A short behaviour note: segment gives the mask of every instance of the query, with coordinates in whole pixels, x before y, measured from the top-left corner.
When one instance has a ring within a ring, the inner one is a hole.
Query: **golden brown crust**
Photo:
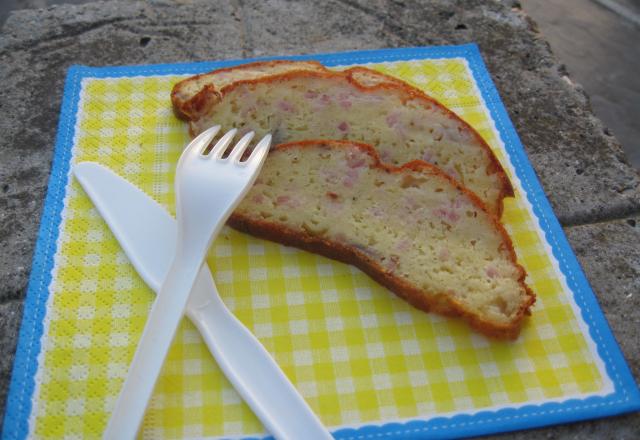
[[[465,307],[445,294],[428,294],[403,280],[377,264],[368,256],[356,248],[311,235],[305,231],[296,231],[275,222],[253,219],[238,213],[233,213],[229,220],[229,225],[238,230],[266,239],[313,252],[357,267],[381,284],[417,308],[429,312],[434,312],[449,316],[462,318],[469,323],[471,327],[486,335],[500,339],[514,339],[518,336],[524,316],[530,314],[530,308],[535,301],[535,295],[525,283],[526,272],[516,261],[516,256],[511,240],[503,226],[490,212],[479,198],[437,167],[422,161],[413,161],[398,168],[382,163],[374,148],[366,144],[344,141],[308,140],[278,145],[274,150],[314,147],[320,145],[330,148],[339,148],[343,146],[355,146],[372,157],[373,161],[371,167],[380,169],[393,173],[401,173],[405,168],[418,172],[424,172],[453,184],[457,189],[471,199],[472,203],[488,215],[501,236],[509,252],[510,259],[517,268],[520,274],[518,281],[527,293],[527,300],[523,302],[515,318],[507,325],[502,325],[486,320],[464,308]]]
[[[496,213],[499,218],[503,210],[503,198],[515,195],[513,187],[499,161],[487,143],[475,129],[438,101],[416,88],[394,77],[363,67],[355,67],[342,71],[333,71],[326,69],[316,71],[308,70],[292,70],[284,73],[271,74],[258,78],[237,80],[223,87],[219,90],[212,86],[204,88],[191,99],[186,101],[177,99],[177,91],[180,85],[189,79],[177,84],[172,91],[172,100],[176,113],[185,119],[193,121],[198,119],[194,115],[203,114],[228,93],[240,86],[250,84],[272,84],[296,78],[314,78],[346,80],[360,91],[367,93],[383,90],[387,90],[402,94],[403,103],[411,99],[419,101],[427,108],[436,107],[449,117],[462,125],[475,139],[488,155],[490,163],[486,170],[488,174],[498,174],[501,183],[501,187],[496,206]],[[214,71],[210,74],[241,68],[273,65],[290,63],[293,69],[296,62],[281,60],[277,61],[261,62]],[[368,85],[358,80],[358,74],[364,74],[386,79],[376,84]],[[193,127],[189,127],[193,136]]]
[[[191,98],[180,105],[173,105],[174,113],[179,119],[190,120],[191,116],[200,112],[206,112],[217,102],[221,99],[221,95],[217,91],[213,85],[205,85],[200,91]],[[179,98],[174,98],[175,88],[172,92],[172,101],[175,101]],[[212,99],[213,95],[217,97],[216,99]]]
[[[175,84],[171,93],[171,99],[173,104],[174,112],[179,118],[186,120],[190,120],[201,112],[207,110],[220,99],[221,95],[213,84],[207,84],[195,95],[185,100],[182,91],[191,82],[214,77],[229,72],[259,68],[263,68],[267,69],[287,65],[296,66],[296,70],[302,65],[313,66],[319,70],[327,70],[322,64],[316,61],[294,62],[287,60],[273,60],[271,61],[263,61],[248,63],[230,67],[218,69],[208,73],[200,74],[190,77]],[[207,102],[212,96],[211,102]]]

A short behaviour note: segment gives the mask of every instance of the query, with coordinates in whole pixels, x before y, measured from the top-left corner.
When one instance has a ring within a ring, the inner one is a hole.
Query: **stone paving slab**
[[[638,122],[640,115],[640,78],[637,73],[640,69],[640,20],[636,26],[629,15],[620,15],[604,7],[602,0],[522,0],[524,11],[535,19],[544,38],[548,41],[559,60],[566,64],[572,78],[583,85],[589,96],[595,113],[611,130],[624,148],[626,156],[636,169],[640,171],[640,126]],[[603,0],[608,3],[624,5],[623,0]],[[631,0],[637,2],[635,15],[640,16],[640,1]],[[633,15],[634,6],[626,5],[627,9]]]
[[[0,413],[3,409],[17,329],[19,320],[10,318],[24,297],[49,172],[65,74],[71,64],[105,65],[134,64],[223,59],[270,55],[407,46],[477,42],[558,217],[566,225],[592,223],[640,212],[639,176],[624,160],[620,146],[591,113],[587,96],[567,77],[563,67],[555,62],[546,43],[536,34],[535,27],[512,1],[447,0],[431,1],[373,1],[355,0],[291,3],[278,0],[257,0],[212,2],[200,0],[133,2],[116,0],[79,6],[67,5],[40,10],[16,12],[8,19],[0,35],[0,76],[4,86],[0,98],[0,129],[4,136],[0,137],[0,247],[0,321],[7,324],[1,346],[4,360],[0,365]],[[589,256],[605,255],[605,243],[599,248],[588,233],[577,233],[571,244]],[[587,274],[593,283],[622,290],[614,278],[616,268],[593,273],[587,264]],[[622,325],[613,329],[625,348],[634,331]],[[607,250],[626,256],[631,251],[616,243]],[[587,436],[590,424],[583,424],[581,429]],[[555,428],[541,432],[553,433]]]

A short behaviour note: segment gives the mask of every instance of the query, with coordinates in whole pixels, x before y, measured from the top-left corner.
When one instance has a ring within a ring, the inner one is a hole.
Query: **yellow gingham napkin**
[[[507,202],[503,219],[538,300],[520,338],[514,343],[496,342],[474,333],[458,320],[429,315],[412,308],[353,267],[302,251],[258,239],[225,228],[211,249],[208,260],[223,299],[236,316],[257,336],[323,422],[332,429],[490,410],[609,391],[612,387],[583,322],[513,172],[496,129],[464,58],[369,63],[370,67],[401,78],[438,99],[479,131],[511,174],[518,196]],[[29,432],[36,438],[67,438],[98,437],[103,431],[125,377],[154,296],[132,268],[113,236],[76,181],[69,177],[46,313]],[[186,124],[173,116],[169,96],[173,84],[185,76],[83,78],[76,122],[72,162],[95,161],[112,168],[173,212],[173,173],[180,151],[189,141]],[[143,438],[166,438],[262,435],[265,430],[224,377],[192,324],[185,319],[180,327],[151,400],[141,432]]]

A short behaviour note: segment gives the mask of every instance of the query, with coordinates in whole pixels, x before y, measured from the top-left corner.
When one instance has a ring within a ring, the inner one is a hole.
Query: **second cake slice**
[[[525,272],[517,263],[511,241],[503,227],[476,196],[434,166],[418,160],[398,168],[382,164],[371,146],[349,142],[317,140],[280,145],[271,152],[256,183],[230,219],[231,226],[255,235],[318,253],[356,266],[409,302],[422,310],[460,316],[481,333],[501,338],[516,338],[523,320],[534,300],[534,295],[524,282]]]

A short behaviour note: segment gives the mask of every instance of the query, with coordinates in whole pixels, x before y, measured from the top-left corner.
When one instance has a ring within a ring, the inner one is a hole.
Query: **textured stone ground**
[[[640,170],[640,79],[640,67],[640,0],[522,0],[522,8],[535,19],[543,36],[550,44],[557,58],[565,64],[572,78],[584,86],[589,95],[595,114],[610,128],[624,148],[627,157],[636,170]],[[625,9],[615,11],[616,4]]]
[[[424,45],[478,43],[494,80],[544,188],[593,287],[636,378],[640,378],[640,176],[626,163],[619,143],[592,114],[588,97],[570,78],[516,2],[483,0],[391,1],[344,0],[291,2],[279,0],[219,1],[194,0],[139,2],[114,0],[77,6],[67,5],[14,13],[6,22],[0,35],[0,76],[4,86],[0,95],[0,158],[0,299],[0,413],[3,413],[23,301],[48,178],[66,69],[72,64],[103,65],[157,63]],[[519,433],[516,438],[640,438],[640,414]]]

